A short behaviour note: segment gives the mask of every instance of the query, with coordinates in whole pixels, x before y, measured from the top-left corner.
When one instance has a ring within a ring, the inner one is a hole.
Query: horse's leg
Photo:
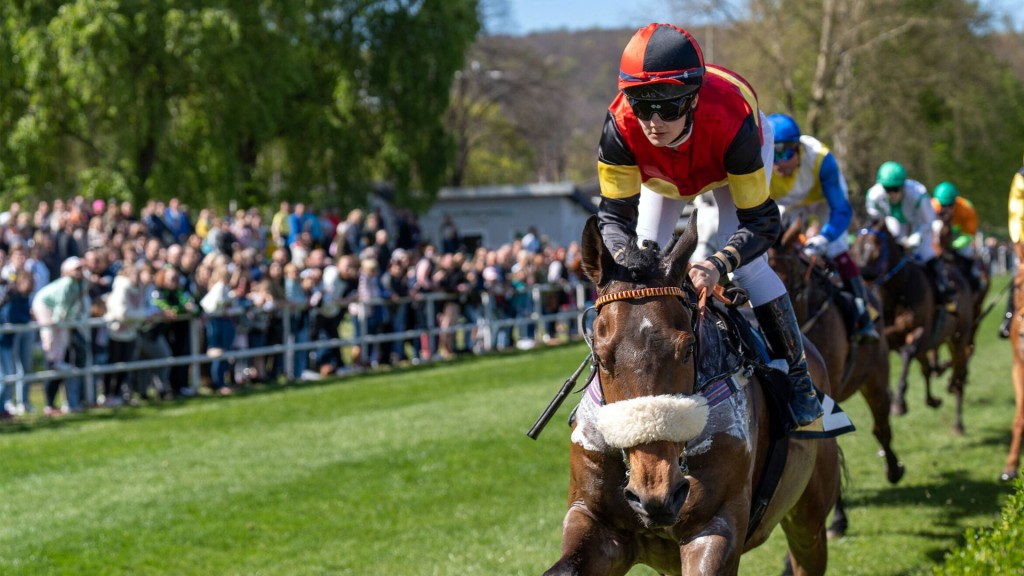
[[[829,514],[837,504],[840,492],[840,468],[838,446],[833,442],[818,439],[817,454],[814,464],[814,471],[798,501],[782,520],[781,525],[786,536],[794,576],[820,576],[825,574],[828,557],[828,541],[826,523]]]
[[[932,408],[936,408],[940,407],[942,403],[942,399],[934,396],[931,389],[931,378],[934,371],[927,353],[924,358],[919,358],[919,363],[924,384],[925,398],[925,404]]]
[[[584,576],[592,574],[622,576],[627,573],[632,564],[622,539],[614,536],[607,528],[603,527],[580,502],[571,506],[563,523],[562,556],[554,565],[545,572],[543,576]]]
[[[897,389],[897,394],[892,403],[891,413],[900,416],[907,414],[908,409],[905,397],[908,384],[908,374],[910,363],[913,358],[911,351],[917,347],[908,344],[899,349],[899,354],[901,362],[901,366]]]
[[[848,518],[845,511],[845,504],[840,492],[833,511],[833,519],[827,531],[827,535],[828,539],[838,539],[844,537],[848,528]]]
[[[1015,394],[1015,414],[1013,422],[1011,443],[1004,468],[1000,476],[1001,481],[1009,481],[1017,477],[1020,463],[1022,444],[1022,437],[1024,437],[1024,359],[1015,356],[1012,371],[1012,378]]]
[[[704,576],[734,576],[738,573],[740,556],[742,552],[742,543],[738,542],[739,538],[733,534],[729,534],[727,526],[733,525],[732,521],[716,517],[708,524],[708,531],[698,536],[688,543],[680,548],[681,568],[681,573],[685,575]],[[718,534],[709,531],[718,529],[724,530]]]
[[[965,350],[966,343],[959,343],[963,346],[956,346],[952,351],[953,372],[951,376],[948,391],[953,394],[955,401],[955,415],[954,434],[961,436],[965,433],[963,422],[962,413],[964,390],[967,377],[967,368],[968,356],[966,348]]]
[[[871,412],[873,421],[873,433],[880,445],[882,454],[885,460],[886,476],[889,482],[895,484],[903,477],[905,470],[891,446],[892,436],[892,429],[890,423],[890,406],[892,402],[892,396],[888,386],[888,370],[883,374],[877,374],[860,387],[860,391],[867,403]]]

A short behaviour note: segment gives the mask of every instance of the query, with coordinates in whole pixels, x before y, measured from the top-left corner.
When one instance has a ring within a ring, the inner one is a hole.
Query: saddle
[[[748,539],[757,528],[781,479],[787,457],[790,438],[823,438],[836,436],[854,430],[852,423],[831,399],[816,389],[827,415],[820,420],[823,424],[822,431],[797,431],[788,408],[792,390],[785,371],[779,369],[778,361],[772,361],[769,356],[765,340],[759,329],[755,328],[739,308],[746,302],[746,294],[740,288],[730,288],[727,292],[718,287],[713,299],[695,307],[693,331],[698,341],[698,363],[697,392],[708,395],[707,389],[722,380],[729,382],[731,375],[741,370],[751,371],[757,375],[763,389],[769,412],[769,442],[765,467],[755,486],[747,534]],[[832,419],[827,430],[824,425],[827,417]]]

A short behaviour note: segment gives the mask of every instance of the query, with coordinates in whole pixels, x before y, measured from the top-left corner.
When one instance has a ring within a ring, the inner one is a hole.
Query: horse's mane
[[[661,278],[664,274],[661,252],[656,242],[644,240],[641,247],[634,242],[629,242],[618,260],[620,265],[616,275],[621,279],[636,283],[647,283],[656,278]]]

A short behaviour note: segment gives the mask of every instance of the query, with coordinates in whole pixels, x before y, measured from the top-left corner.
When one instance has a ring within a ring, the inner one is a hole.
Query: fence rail
[[[204,329],[205,316],[182,316],[172,319],[153,320],[152,324],[188,320],[191,355],[113,363],[96,363],[93,340],[98,329],[105,328],[109,323],[101,318],[44,325],[34,322],[20,325],[0,324],[0,334],[38,333],[41,328],[66,329],[77,332],[85,339],[84,360],[81,366],[64,366],[33,371],[24,375],[4,374],[2,380],[7,387],[22,382],[30,384],[55,380],[64,380],[67,394],[82,394],[87,405],[97,401],[97,378],[112,373],[151,370],[188,365],[191,386],[197,386],[200,381],[201,366],[219,360],[240,360],[258,357],[277,356],[283,360],[285,377],[289,380],[297,379],[294,353],[351,346],[365,346],[390,342],[403,344],[409,340],[427,338],[429,353],[428,361],[433,359],[437,338],[442,335],[476,331],[476,341],[463,343],[478,352],[487,352],[506,347],[500,342],[499,333],[515,331],[520,339],[532,329],[538,334],[546,333],[545,325],[562,324],[562,333],[573,339],[577,321],[588,303],[589,286],[584,285],[563,286],[547,284],[535,286],[519,295],[530,298],[523,314],[513,318],[503,318],[498,309],[495,296],[487,292],[481,292],[480,316],[473,321],[442,327],[438,324],[438,313],[444,304],[460,298],[456,295],[436,293],[398,299],[376,299],[352,303],[356,312],[350,317],[359,323],[358,336],[299,342],[292,330],[292,317],[304,311],[302,307],[286,306],[258,312],[271,315],[271,321],[279,322],[283,333],[283,343],[214,353],[202,351],[200,337]],[[370,311],[373,306],[395,307],[405,305],[426,307],[426,327],[368,335]],[[571,291],[570,309],[544,313],[543,299],[553,291]],[[306,309],[313,315],[317,314],[317,308]],[[239,311],[231,316],[242,316]]]

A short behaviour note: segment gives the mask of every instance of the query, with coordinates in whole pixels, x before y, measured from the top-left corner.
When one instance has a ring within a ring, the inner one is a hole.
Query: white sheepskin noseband
[[[598,410],[597,425],[605,440],[611,446],[622,449],[656,441],[686,442],[699,435],[706,425],[709,411],[706,398],[699,395],[688,396],[678,395],[660,395],[634,398],[605,405]]]

